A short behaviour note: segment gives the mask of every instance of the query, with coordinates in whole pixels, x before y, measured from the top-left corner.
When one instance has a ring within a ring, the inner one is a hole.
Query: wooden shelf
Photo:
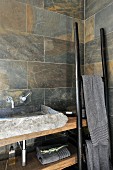
[[[75,117],[69,117],[68,121],[65,126],[61,127],[62,128],[53,129],[44,131],[31,133],[17,136],[12,137],[8,138],[0,139],[0,147],[3,146],[10,144],[15,143],[19,141],[25,140],[38,137],[47,135],[56,133],[64,131],[73,129],[77,128],[77,118]],[[82,120],[82,125],[83,127],[87,125],[85,124],[87,124],[85,119]]]
[[[7,170],[61,170],[65,168],[73,165],[77,163],[77,155],[73,153],[70,157],[64,159],[53,163],[47,165],[43,165],[38,161],[36,157],[36,153],[34,151],[33,153],[29,153],[27,157],[27,163],[26,167],[22,167],[21,164],[21,157],[18,157],[16,160],[16,164],[11,166],[8,165],[8,161],[0,161],[0,170],[5,170],[6,165],[7,166]],[[72,149],[74,148],[73,146]]]

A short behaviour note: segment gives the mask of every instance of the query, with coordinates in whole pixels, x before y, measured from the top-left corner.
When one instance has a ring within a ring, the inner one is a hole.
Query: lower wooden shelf
[[[69,157],[59,161],[46,165],[42,165],[37,159],[36,157],[36,153],[34,151],[33,153],[29,153],[27,157],[27,163],[26,167],[22,167],[21,164],[21,157],[18,157],[16,161],[16,164],[11,166],[8,166],[8,161],[0,161],[0,170],[6,170],[4,169],[9,170],[61,170],[65,168],[73,165],[77,163],[77,155],[75,154],[73,154]]]

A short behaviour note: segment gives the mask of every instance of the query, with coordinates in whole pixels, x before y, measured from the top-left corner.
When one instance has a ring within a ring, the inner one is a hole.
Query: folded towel
[[[83,77],[82,75],[83,81],[84,95],[85,101],[86,113],[88,122],[88,126],[91,138],[93,145],[93,146],[97,146],[99,142],[105,145],[108,145],[109,136],[108,133],[108,122],[105,105],[104,94],[104,87],[103,82],[101,77],[99,76],[93,75],[95,76],[90,76],[84,75]]]
[[[44,165],[45,164],[51,163],[65,158],[70,156],[70,152],[64,144],[63,146],[55,147],[51,148],[47,146],[47,148],[48,148],[50,149],[46,149],[45,146],[43,150],[43,147],[38,147],[36,148],[37,152],[37,157],[40,162]]]
[[[86,140],[86,152],[87,166],[88,170],[112,170],[112,167],[110,167],[109,154],[109,147],[108,145],[104,145],[100,144],[97,146],[93,146],[93,145],[91,141],[92,140]]]

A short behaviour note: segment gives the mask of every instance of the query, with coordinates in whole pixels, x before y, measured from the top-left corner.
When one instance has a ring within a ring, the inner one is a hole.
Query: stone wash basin
[[[66,116],[62,113],[58,112],[54,110],[49,107],[42,105],[41,107],[41,111],[39,112],[33,113],[31,117],[29,112],[26,117],[25,114],[16,114],[11,117],[4,118],[0,118],[0,139],[16,136],[30,133],[35,132],[43,131],[44,130],[55,129],[64,126],[68,120],[67,116]]]

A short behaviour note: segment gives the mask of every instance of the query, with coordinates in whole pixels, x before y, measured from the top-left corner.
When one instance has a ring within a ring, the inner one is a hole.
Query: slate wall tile
[[[19,3],[14,0],[0,0],[0,21],[1,27],[13,30],[18,30],[24,32],[26,31],[26,8],[25,4]]]
[[[64,15],[59,14],[45,10],[44,10],[28,5],[27,8],[27,31],[31,33],[45,36],[50,37],[54,37],[60,39],[72,40],[72,26],[73,22],[72,18],[68,17]]]
[[[85,21],[85,43],[90,41],[93,40],[94,40],[94,16],[90,18]]]
[[[0,75],[1,79],[0,88],[1,90],[16,89],[23,89],[27,88],[27,63],[25,62],[17,61],[19,62],[13,61],[0,61]]]
[[[47,62],[62,63],[74,64],[75,62],[75,50],[74,43],[69,41],[59,40],[57,39],[45,38],[45,61]],[[84,46],[81,42],[80,45],[80,52],[81,60],[81,64],[84,64]]]
[[[28,65],[28,87],[31,88],[45,88],[64,87],[72,87],[74,73],[74,69],[73,65],[59,64],[43,63],[33,62],[29,62]]]
[[[106,32],[107,33],[108,33],[113,31],[113,18],[112,20],[113,16],[113,2],[111,5],[105,8],[99,12],[95,15],[95,35],[96,37],[100,35],[100,28],[104,28]]]
[[[57,110],[62,111],[67,111],[65,110],[69,111],[69,110],[71,111],[75,109],[75,88],[57,88],[53,89],[45,89],[45,104]]]
[[[44,0],[16,0],[16,1],[24,3],[34,5],[32,6],[36,6],[40,8],[44,8]]]
[[[86,0],[85,3],[85,8],[86,6],[85,11],[85,18],[87,18],[91,16],[99,11],[111,3],[112,3],[112,0]]]
[[[20,60],[31,61],[44,61],[44,38],[40,36],[28,34],[22,33],[16,33],[9,31],[1,31],[0,34],[0,59]]]
[[[60,13],[66,15],[76,18],[80,19],[84,19],[84,1],[82,0],[73,0],[69,1],[65,0],[44,0],[44,8],[49,10],[52,11]]]

